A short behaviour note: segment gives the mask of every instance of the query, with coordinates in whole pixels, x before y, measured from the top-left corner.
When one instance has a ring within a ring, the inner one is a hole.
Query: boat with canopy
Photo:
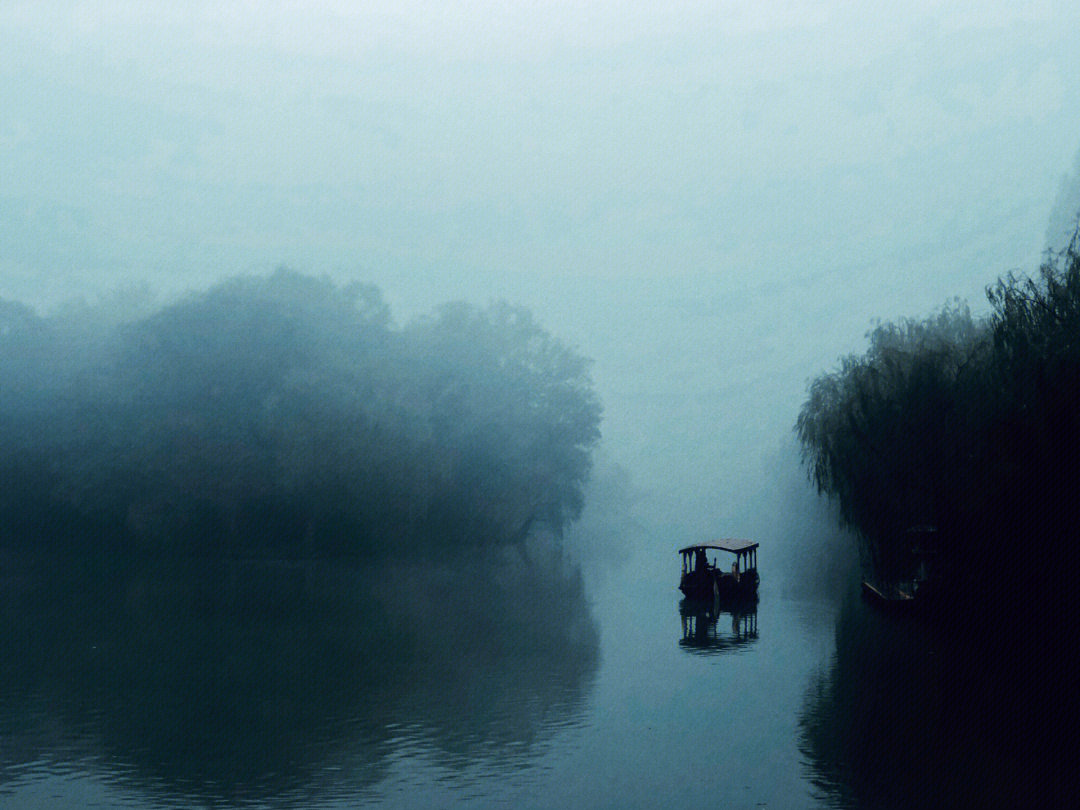
[[[679,588],[687,597],[697,599],[743,597],[756,594],[759,581],[757,569],[757,551],[759,544],[753,541],[738,539],[721,539],[709,543],[693,545],[679,550],[682,560],[682,572]],[[734,555],[734,561],[729,568],[720,564],[718,554],[713,554],[710,561],[710,552],[716,551]]]

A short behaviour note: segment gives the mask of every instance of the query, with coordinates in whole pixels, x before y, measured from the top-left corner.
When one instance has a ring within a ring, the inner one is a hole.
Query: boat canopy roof
[[[679,550],[679,554],[685,554],[693,552],[699,549],[707,550],[714,549],[738,554],[756,549],[760,544],[747,540],[730,538],[732,539],[722,539],[716,540],[711,543],[692,545]]]

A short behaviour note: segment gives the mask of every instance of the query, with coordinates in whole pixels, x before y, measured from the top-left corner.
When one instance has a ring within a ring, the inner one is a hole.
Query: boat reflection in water
[[[688,652],[706,655],[740,651],[758,639],[757,614],[757,594],[739,599],[710,599],[706,600],[682,599],[679,606],[683,634],[678,645]]]

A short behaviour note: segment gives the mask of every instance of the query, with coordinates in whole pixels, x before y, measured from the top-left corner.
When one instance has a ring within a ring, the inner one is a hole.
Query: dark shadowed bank
[[[1002,807],[1030,805],[1036,798],[1060,788],[1071,776],[1061,768],[1062,756],[1050,746],[1033,747],[1032,720],[1018,716],[1016,694],[1031,683],[1018,684],[1016,679],[1039,670],[1000,672],[997,657],[1010,654],[936,624],[922,623],[873,609],[862,601],[857,587],[850,587],[844,596],[836,627],[836,651],[830,664],[810,683],[799,719],[801,749],[812,767],[814,784],[835,806],[859,808],[946,808],[962,806]],[[1017,643],[1005,632],[998,636],[999,647]]]
[[[883,324],[872,330],[867,353],[843,359],[838,370],[814,379],[796,426],[813,483],[837,505],[842,522],[857,532],[864,554],[864,572],[880,583],[915,582],[919,616],[885,618],[846,608],[838,623],[836,665],[811,692],[803,721],[805,748],[824,775],[824,787],[861,807],[951,806],[978,793],[980,803],[1005,804],[1069,784],[1071,771],[1061,739],[1072,734],[1071,658],[1077,641],[1074,601],[1080,482],[1080,239],[1075,233],[1064,252],[1048,254],[1036,278],[1007,275],[987,290],[992,312],[980,320],[957,302],[926,319]],[[925,775],[925,784],[889,777],[899,769]]]
[[[580,512],[592,449],[599,437],[600,410],[584,359],[538,326],[526,310],[499,303],[484,309],[454,303],[403,327],[395,326],[376,289],[279,271],[268,277],[237,278],[156,311],[140,291],[127,291],[94,306],[69,307],[46,318],[15,302],[0,302],[0,521],[9,543],[21,537],[79,537],[78,543],[122,540],[130,547],[153,552],[247,556],[255,552],[293,558],[322,554],[368,554],[432,543],[458,548],[519,542],[537,529],[557,533]]]
[[[955,303],[928,319],[884,324],[871,331],[867,354],[845,358],[837,371],[817,378],[796,423],[813,482],[838,505],[843,521],[862,533],[875,575],[900,579],[913,575],[909,526],[934,526],[938,530],[922,542],[933,546],[932,568],[954,590],[999,593],[1004,589],[1027,591],[1074,559],[1072,538],[1080,518],[1080,387],[1080,246],[1075,237],[1064,254],[1049,256],[1036,279],[1008,275],[987,291],[993,310],[987,319],[974,319],[966,307]]]

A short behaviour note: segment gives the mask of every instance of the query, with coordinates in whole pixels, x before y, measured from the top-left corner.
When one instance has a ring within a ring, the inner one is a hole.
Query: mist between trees
[[[1080,307],[1080,230],[1063,251],[1049,252],[1036,278],[1008,274],[986,290],[992,311],[984,318],[973,318],[967,306],[955,301],[929,317],[880,324],[869,333],[869,348],[864,355],[844,357],[837,370],[814,379],[795,426],[812,482],[838,505],[842,522],[859,531],[874,574],[888,580],[912,575],[911,539],[903,530],[919,524],[936,526],[937,569],[961,590],[974,584],[993,587],[1011,572],[1056,572],[1071,557],[1076,525],[1080,525]]]
[[[498,302],[484,309],[457,302],[399,328],[375,287],[343,286],[283,269],[267,277],[238,277],[158,309],[143,290],[126,290],[94,305],[72,305],[44,318],[20,303],[0,302],[0,522],[10,541],[43,542],[49,537],[93,534],[146,550],[241,555],[257,549],[287,556],[381,552],[410,543],[471,547],[515,542],[542,528],[556,533],[579,514],[602,413],[589,376],[589,362],[542,329],[526,310]]]

